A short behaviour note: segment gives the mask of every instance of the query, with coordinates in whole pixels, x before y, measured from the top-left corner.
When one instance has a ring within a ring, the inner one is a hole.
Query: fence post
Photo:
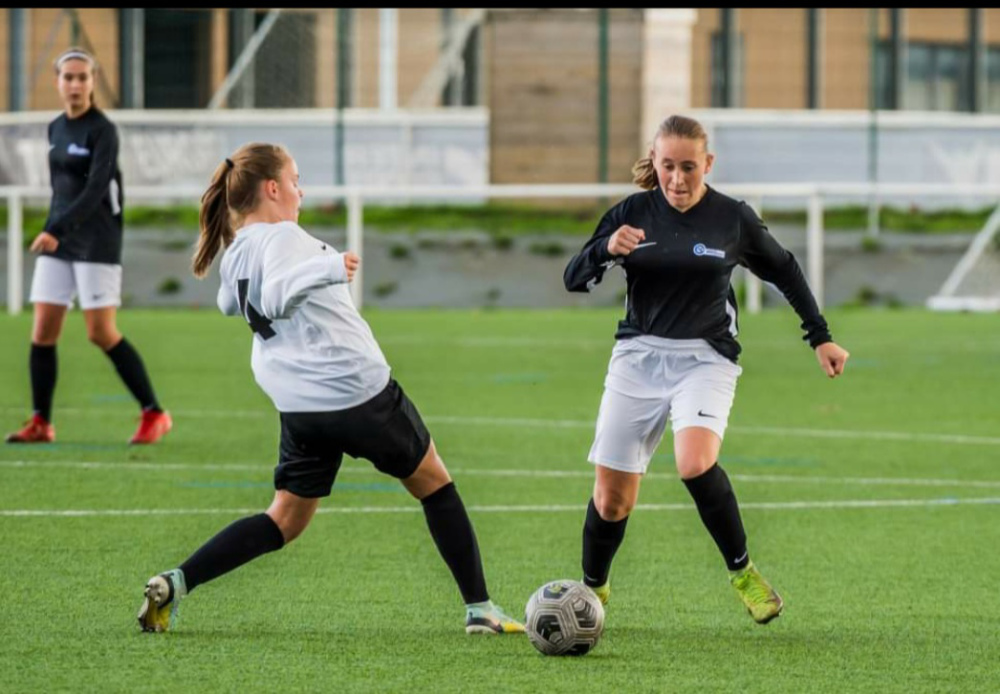
[[[819,191],[815,190],[809,195],[808,204],[807,229],[807,255],[808,281],[821,311],[824,304],[824,257],[823,202]]]
[[[363,257],[363,200],[360,194],[353,192],[347,196],[347,249]],[[363,284],[362,280],[363,266],[359,266],[349,287],[356,308],[360,311],[362,307],[363,295]]]
[[[7,234],[8,247],[7,252],[7,272],[8,280],[7,295],[8,311],[12,316],[20,313],[22,309],[23,267],[23,212],[22,199],[19,193],[11,192],[7,198],[8,227]]]

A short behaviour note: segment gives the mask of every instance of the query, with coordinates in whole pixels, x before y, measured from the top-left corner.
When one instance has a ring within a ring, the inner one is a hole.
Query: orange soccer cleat
[[[9,434],[6,438],[6,443],[50,443],[55,441],[55,433],[53,425],[36,413],[19,431]]]
[[[141,420],[139,426],[135,434],[130,440],[130,444],[151,444],[156,442],[172,429],[172,421],[169,412],[156,410],[143,410]]]

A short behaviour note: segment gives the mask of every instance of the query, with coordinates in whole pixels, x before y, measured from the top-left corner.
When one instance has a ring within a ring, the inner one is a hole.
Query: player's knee
[[[700,476],[708,470],[716,461],[716,456],[705,453],[693,453],[680,456],[676,460],[676,466],[681,479],[689,479]]]
[[[117,344],[121,339],[117,331],[100,328],[88,329],[88,339],[91,343],[105,351],[109,350]]]
[[[594,498],[594,504],[598,513],[603,520],[610,522],[617,522],[627,517],[633,509],[635,501],[619,493],[608,491],[601,492],[597,493]]]

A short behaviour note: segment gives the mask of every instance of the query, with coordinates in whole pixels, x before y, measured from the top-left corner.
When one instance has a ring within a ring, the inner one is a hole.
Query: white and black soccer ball
[[[541,586],[531,597],[526,606],[525,627],[530,640],[537,650],[546,655],[583,655],[595,648],[603,632],[604,620],[604,611],[602,603],[594,591],[581,582],[572,580],[556,580]]]

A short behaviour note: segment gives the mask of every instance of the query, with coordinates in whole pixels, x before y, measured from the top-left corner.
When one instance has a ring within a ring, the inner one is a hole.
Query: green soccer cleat
[[[186,594],[186,587],[183,573],[178,569],[174,569],[150,578],[146,585],[144,592],[144,601],[138,614],[138,622],[144,632],[164,632],[172,628],[176,620],[179,603]]]
[[[496,634],[525,633],[524,625],[506,614],[502,609],[490,601],[467,605],[466,630],[467,634]]]
[[[602,585],[597,587],[589,586],[599,599],[602,605],[606,605],[610,598],[610,581],[608,580]]]
[[[751,561],[747,566],[742,569],[730,573],[730,580],[750,614],[757,623],[766,624],[780,615],[783,608],[783,600],[760,573]]]

